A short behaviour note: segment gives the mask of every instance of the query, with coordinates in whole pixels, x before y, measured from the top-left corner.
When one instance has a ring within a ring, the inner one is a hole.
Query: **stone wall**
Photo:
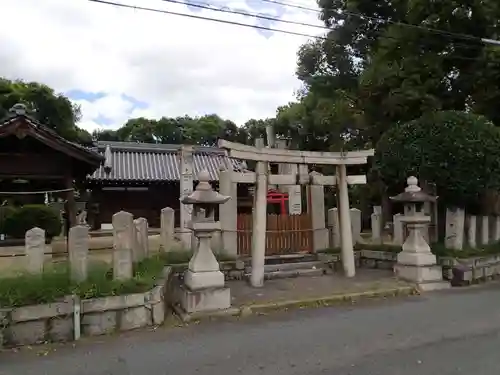
[[[464,285],[468,285],[493,279],[500,277],[500,255],[489,255],[491,256],[475,257],[464,259],[458,259],[450,257],[443,257],[438,260],[443,267],[443,275],[445,279],[451,280],[452,284],[457,286]]]
[[[452,282],[452,285],[456,286],[473,284],[490,280],[500,278],[500,255],[488,255],[490,256],[475,257],[460,259],[452,257],[438,257],[437,262],[443,269],[443,278]],[[371,250],[358,250],[359,266],[363,268],[378,269],[392,269],[396,261],[397,253]],[[335,261],[335,268],[340,262],[340,255]]]
[[[8,346],[29,345],[49,341],[56,342],[73,340],[75,336],[75,306],[80,306],[80,331],[83,335],[94,336],[119,331],[125,331],[148,326],[163,324],[166,312],[165,301],[168,297],[169,284],[173,275],[171,267],[165,267],[163,273],[156,286],[148,292],[127,295],[106,297],[79,301],[72,296],[68,296],[62,301],[49,304],[0,309],[0,347],[4,345]]]

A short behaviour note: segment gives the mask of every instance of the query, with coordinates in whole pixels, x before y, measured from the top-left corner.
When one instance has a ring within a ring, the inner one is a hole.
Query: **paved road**
[[[459,374],[490,375],[500,372],[500,283],[489,287],[455,290],[422,296],[352,307],[314,309],[280,313],[228,322],[204,323],[183,328],[159,329],[153,332],[136,332],[123,336],[87,341],[61,347],[45,356],[36,356],[35,349],[21,352],[0,354],[0,375],[169,375],[173,374],[186,375],[240,374],[245,375],[318,375],[323,374],[348,375],[396,375]]]

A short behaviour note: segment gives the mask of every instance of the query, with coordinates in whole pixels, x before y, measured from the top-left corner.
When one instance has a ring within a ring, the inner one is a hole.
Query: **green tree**
[[[375,160],[378,173],[392,195],[401,192],[409,175],[418,176],[424,186],[428,182],[435,183],[440,202],[447,206],[454,206],[477,210],[485,206],[485,200],[491,191],[498,191],[500,187],[500,130],[483,116],[457,111],[442,111],[428,114],[407,123],[394,126],[383,135],[377,145]]]
[[[337,126],[339,122],[347,125],[350,141],[353,136],[360,138],[358,144],[375,144],[384,132],[395,124],[408,121],[435,110],[471,110],[488,116],[496,125],[500,125],[500,112],[497,107],[500,91],[499,85],[500,57],[499,51],[478,42],[457,37],[456,33],[495,39],[499,33],[500,2],[493,0],[476,1],[434,0],[383,0],[379,1],[363,0],[319,0],[320,18],[332,29],[325,40],[310,41],[299,50],[297,74],[304,84],[306,96],[313,95],[330,100],[332,105],[326,110],[326,114],[333,109],[337,123],[329,119],[329,126],[338,134],[338,138],[345,139],[345,128]],[[444,34],[431,31],[430,28],[444,30]],[[416,27],[405,26],[400,23],[420,25]],[[317,110],[323,112],[319,104]]]
[[[83,143],[89,143],[91,140],[91,134],[75,125],[81,118],[80,108],[63,95],[55,93],[53,89],[43,84],[34,82],[14,81],[0,78],[0,118],[5,117],[13,106],[18,103],[24,103],[27,107],[33,117],[43,124],[54,130],[63,137],[71,141]]]

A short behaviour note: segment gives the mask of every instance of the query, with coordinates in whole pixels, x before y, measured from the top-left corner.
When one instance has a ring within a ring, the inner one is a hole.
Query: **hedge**
[[[45,230],[46,237],[50,239],[60,234],[61,233],[62,225],[59,213],[52,208],[44,205],[27,205],[22,207],[9,209],[4,218],[2,228],[2,232],[11,238],[24,238],[27,231],[35,227],[38,227]]]

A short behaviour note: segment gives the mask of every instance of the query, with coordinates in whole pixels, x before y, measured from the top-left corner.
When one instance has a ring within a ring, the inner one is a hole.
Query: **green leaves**
[[[54,90],[47,86],[36,82],[13,81],[0,78],[0,119],[6,116],[11,108],[18,103],[24,103],[28,108],[32,117],[33,117],[46,126],[54,130],[63,137],[71,141],[84,144],[88,144],[91,140],[90,134],[86,131],[76,126],[81,117],[80,108],[71,102],[68,98],[63,95],[55,93]]]
[[[471,208],[478,211],[483,205],[487,192],[500,189],[500,130],[484,117],[459,111],[442,111],[425,115],[419,119],[393,127],[385,133],[378,143],[376,149],[375,162],[382,179],[393,194],[400,192],[408,175],[415,174],[421,181],[435,183],[440,201],[446,205]]]

